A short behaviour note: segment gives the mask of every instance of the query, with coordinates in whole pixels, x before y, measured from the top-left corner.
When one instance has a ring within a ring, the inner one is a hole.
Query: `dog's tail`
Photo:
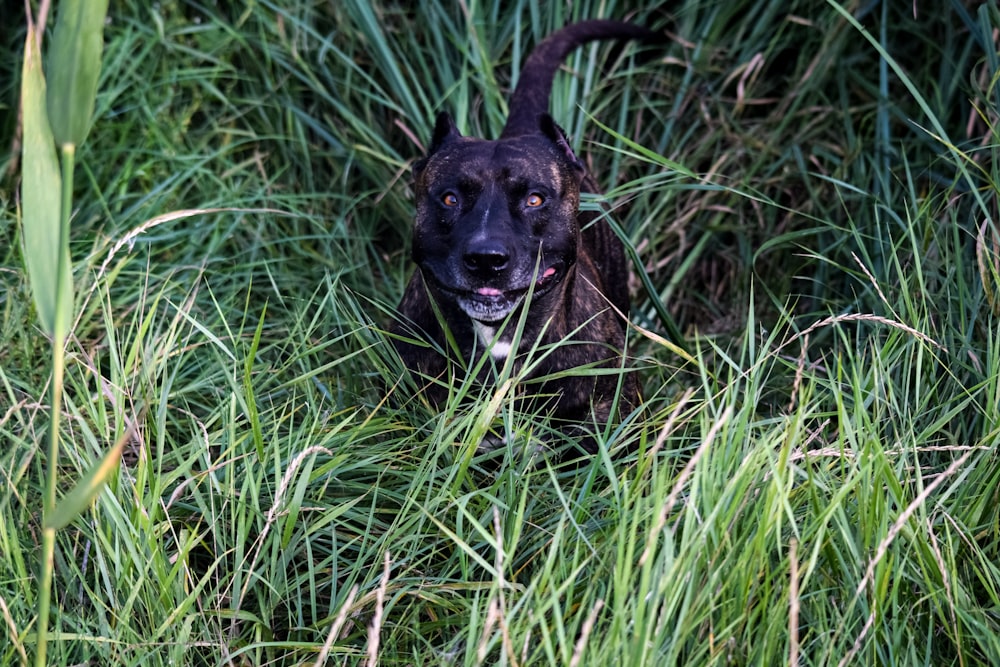
[[[637,24],[611,20],[589,20],[569,25],[547,37],[536,46],[522,68],[520,78],[510,100],[508,119],[501,136],[505,138],[538,131],[538,118],[548,111],[549,102],[554,76],[564,59],[576,48],[588,42],[601,39],[640,39],[645,41],[662,40],[662,35]]]

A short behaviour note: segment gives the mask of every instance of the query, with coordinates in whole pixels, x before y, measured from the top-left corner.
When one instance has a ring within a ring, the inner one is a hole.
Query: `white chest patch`
[[[493,346],[490,351],[491,356],[495,359],[498,360],[506,359],[509,355],[511,350],[511,344],[507,342],[497,341]]]
[[[491,357],[497,360],[502,360],[509,356],[511,349],[511,343],[500,340],[493,341],[496,334],[496,329],[473,319],[473,327],[483,348],[489,348]]]

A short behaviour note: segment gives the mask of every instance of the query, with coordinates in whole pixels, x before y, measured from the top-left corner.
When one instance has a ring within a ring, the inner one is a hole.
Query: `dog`
[[[635,24],[606,20],[591,20],[569,25],[541,41],[528,58],[510,100],[508,120],[498,140],[462,136],[448,113],[438,115],[427,155],[413,165],[415,215],[411,256],[417,267],[397,308],[401,317],[391,329],[396,350],[410,373],[427,381],[423,391],[433,405],[441,405],[448,397],[448,381],[476,366],[475,361],[486,354],[494,363],[479,364],[479,382],[490,382],[495,366],[511,360],[517,370],[534,349],[530,370],[522,377],[528,396],[520,400],[526,409],[546,408],[585,454],[595,454],[598,444],[591,429],[628,414],[640,403],[636,374],[622,370],[629,305],[628,282],[629,268],[622,243],[599,213],[579,211],[580,192],[598,192],[597,185],[572,150],[565,134],[547,111],[555,72],[569,53],[587,41],[606,39],[654,41],[660,35]],[[479,449],[490,449],[503,440],[486,439]]]

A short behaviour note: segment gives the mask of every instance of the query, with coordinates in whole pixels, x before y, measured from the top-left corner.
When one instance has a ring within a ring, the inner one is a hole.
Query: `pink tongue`
[[[482,296],[502,296],[504,291],[491,287],[481,287],[476,290],[476,293]],[[556,273],[556,268],[550,267],[544,271],[539,280],[539,282],[552,276]]]

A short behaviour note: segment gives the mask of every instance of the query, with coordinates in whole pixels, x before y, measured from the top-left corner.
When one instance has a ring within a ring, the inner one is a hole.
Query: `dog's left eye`
[[[524,201],[525,206],[529,208],[536,208],[540,206],[544,203],[544,198],[539,193],[533,193],[528,195]]]
[[[443,204],[447,207],[453,207],[457,206],[459,202],[458,198],[455,194],[451,192],[447,192],[442,196],[441,200]]]

